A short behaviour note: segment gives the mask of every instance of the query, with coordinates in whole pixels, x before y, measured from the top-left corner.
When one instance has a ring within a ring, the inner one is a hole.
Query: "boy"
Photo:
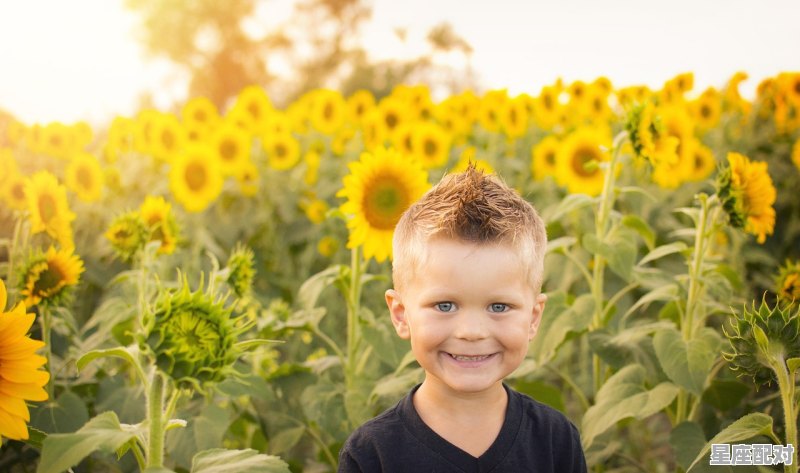
[[[395,406],[358,428],[343,446],[339,458],[339,472],[549,472],[566,473],[587,471],[577,429],[559,412],[509,388],[501,381],[525,359],[529,342],[536,333],[547,297],[540,293],[546,240],[544,224],[532,206],[494,176],[486,176],[471,165],[465,173],[447,176],[406,211],[396,226],[393,242],[393,288],[384,294],[397,335],[410,341],[413,354],[425,372],[425,379]]]

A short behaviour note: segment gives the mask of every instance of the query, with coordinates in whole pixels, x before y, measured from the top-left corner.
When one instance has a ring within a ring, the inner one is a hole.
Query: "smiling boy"
[[[556,472],[561,473],[586,472],[586,465],[577,429],[559,412],[509,388],[503,381],[525,358],[529,343],[537,332],[547,297],[541,293],[546,236],[544,225],[534,208],[496,177],[485,175],[471,166],[464,173],[448,176],[407,210],[396,226],[393,244],[393,286],[385,295],[395,330],[400,337],[409,340],[416,359],[425,372],[425,379],[395,406],[358,428],[343,446],[339,458],[339,472]]]

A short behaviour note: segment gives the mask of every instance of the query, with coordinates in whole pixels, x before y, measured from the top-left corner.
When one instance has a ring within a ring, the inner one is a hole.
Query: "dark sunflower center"
[[[397,115],[394,113],[388,113],[385,117],[385,122],[388,128],[391,130],[395,128],[399,121]]]
[[[168,149],[172,149],[175,146],[176,140],[175,134],[170,130],[164,130],[161,135],[163,146]]]
[[[259,106],[254,102],[252,102],[248,105],[247,110],[250,115],[257,120],[261,117],[261,110]]]
[[[428,156],[430,157],[435,156],[438,150],[438,146],[436,142],[432,139],[426,139],[424,145],[424,153]]]
[[[43,222],[50,222],[57,214],[57,204],[55,198],[50,194],[44,194],[39,197],[38,202],[38,207],[41,218]]]
[[[596,150],[588,147],[584,147],[577,150],[574,154],[571,162],[573,171],[578,175],[582,177],[590,177],[596,174],[597,170],[595,169],[589,170],[586,165],[593,161],[599,161],[599,157]]]
[[[199,122],[204,122],[206,121],[208,117],[205,111],[203,110],[199,110],[195,111],[194,116],[195,120]]]
[[[707,105],[704,104],[700,109],[701,116],[704,118],[709,118],[711,115],[711,108]]]
[[[53,265],[45,263],[47,265],[38,275],[33,285],[33,293],[46,297],[50,296],[64,285],[64,275],[59,268]]]
[[[275,153],[278,158],[285,158],[288,153],[288,151],[285,145],[281,143],[282,144],[277,144],[274,149]]]
[[[555,165],[556,161],[556,159],[555,152],[551,151],[546,153],[545,152],[544,159],[545,157],[545,162],[549,165]]]
[[[518,115],[516,110],[515,109],[511,109],[509,115],[509,120],[512,125],[516,125],[518,120]]]
[[[26,199],[25,198],[24,187],[24,183],[17,183],[11,188],[11,193],[15,199],[20,200]]]
[[[544,94],[542,98],[543,102],[544,105],[546,109],[551,110],[553,107],[553,99],[550,94]]]
[[[372,227],[382,230],[389,230],[393,229],[403,212],[407,207],[409,203],[409,198],[406,191],[401,184],[390,176],[381,176],[369,183],[364,193],[363,202],[363,206],[366,219]]]
[[[331,120],[333,117],[334,112],[333,107],[333,105],[329,102],[327,103],[326,103],[323,109],[323,117],[327,120]]]
[[[198,163],[191,163],[186,167],[185,174],[185,179],[187,184],[191,191],[196,192],[200,190],[205,186],[207,179],[207,172],[204,166]]]

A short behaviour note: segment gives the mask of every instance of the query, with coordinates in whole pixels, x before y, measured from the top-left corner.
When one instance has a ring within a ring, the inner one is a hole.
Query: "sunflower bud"
[[[784,266],[782,266],[776,279],[777,291],[778,297],[791,301],[794,303],[800,303],[800,260],[793,262],[787,260]]]
[[[730,329],[722,328],[731,345],[731,352],[724,352],[723,357],[731,364],[731,368],[742,376],[750,376],[757,387],[776,381],[776,370],[787,369],[779,365],[791,358],[800,357],[800,306],[777,303],[771,309],[766,301],[763,300],[758,308],[754,302],[751,308],[744,307],[741,315],[735,313],[730,322]]]
[[[131,261],[138,252],[143,249],[147,241],[149,235],[149,231],[139,212],[129,212],[120,215],[114,219],[106,232],[105,236],[110,242],[114,250],[119,258],[127,262]]]
[[[196,292],[191,292],[184,277],[182,287],[177,290],[163,290],[160,294],[153,310],[144,315],[144,334],[140,339],[140,345],[143,350],[152,354],[159,369],[172,378],[179,387],[193,387],[200,389],[202,385],[219,381],[232,371],[231,367],[241,353],[236,348],[237,337],[244,330],[237,317],[232,317],[232,309],[225,307],[224,302],[205,292],[200,287]]]
[[[250,248],[238,244],[231,254],[226,265],[229,271],[229,274],[226,281],[228,285],[232,288],[237,296],[242,297],[250,292],[255,274],[254,263],[254,253]]]

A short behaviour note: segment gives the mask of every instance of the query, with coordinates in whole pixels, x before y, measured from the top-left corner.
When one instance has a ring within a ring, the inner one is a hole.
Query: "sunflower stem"
[[[53,401],[55,384],[54,372],[52,364],[52,341],[51,336],[52,322],[50,310],[43,304],[39,306],[42,337],[45,347],[45,353],[47,369],[49,376],[49,380],[47,384],[47,392],[49,401]]]
[[[795,402],[795,382],[793,373],[789,373],[783,356],[779,356],[772,368],[776,374],[783,408],[786,437],[787,444],[793,446],[792,460],[791,464],[784,464],[784,473],[795,473],[798,471],[797,432],[797,406]]]
[[[627,136],[627,132],[623,131],[614,138],[612,155],[605,173],[603,186],[600,198],[595,226],[595,234],[599,242],[604,241],[608,230],[610,215],[615,199],[614,189],[615,185],[615,170],[622,146]],[[605,259],[599,253],[595,253],[593,260],[592,294],[594,301],[594,311],[590,331],[599,329],[603,326],[604,304],[604,279]],[[593,369],[594,393],[598,392],[604,381],[602,361],[597,354],[593,354]]]
[[[13,279],[14,275],[14,261],[17,248],[23,223],[23,219],[21,217],[16,220],[13,234],[8,251],[9,258],[6,282],[7,280],[7,287],[11,288],[15,287],[15,283]],[[1,311],[4,308],[0,308]]]
[[[164,382],[164,378],[160,371],[156,369],[154,372],[147,398],[149,433],[148,441],[147,464],[147,468],[163,468],[165,427],[164,422],[163,404],[165,387]]]
[[[684,340],[687,341],[691,340],[694,332],[694,317],[699,293],[702,287],[702,283],[700,279],[702,269],[702,265],[708,241],[708,233],[706,230],[708,222],[708,216],[709,204],[707,195],[701,193],[698,197],[701,205],[699,218],[698,217],[692,263],[689,269],[689,282],[688,295],[684,317],[681,328]]]
[[[347,311],[347,355],[346,378],[346,385],[349,391],[354,386],[357,363],[357,351],[360,344],[359,335],[358,316],[360,301],[361,283],[361,261],[359,247],[357,246],[351,251],[351,265],[349,293],[347,299],[348,310]]]

